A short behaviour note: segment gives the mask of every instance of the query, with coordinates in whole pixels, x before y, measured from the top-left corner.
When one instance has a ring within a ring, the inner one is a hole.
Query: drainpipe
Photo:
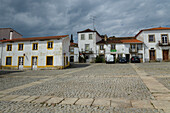
[[[3,43],[0,44],[2,44],[1,49],[1,63],[0,68],[2,66],[2,62],[3,52]]]

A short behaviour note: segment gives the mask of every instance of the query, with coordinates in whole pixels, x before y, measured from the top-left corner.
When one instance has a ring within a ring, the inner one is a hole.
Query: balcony
[[[104,50],[99,50],[99,54],[105,54],[105,50],[103,49]]]
[[[111,49],[110,52],[117,52],[117,50],[115,49]]]
[[[135,49],[129,48],[129,52],[132,53],[137,53],[138,51],[138,49],[136,47]]]
[[[170,46],[170,42],[166,43],[163,43],[159,41],[158,44],[160,46]]]
[[[86,54],[93,54],[92,48],[91,50],[81,50],[81,53]]]

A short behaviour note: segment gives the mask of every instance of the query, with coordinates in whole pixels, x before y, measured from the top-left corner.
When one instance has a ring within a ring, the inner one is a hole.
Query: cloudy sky
[[[42,36],[50,36],[66,34],[74,34],[74,38],[77,39],[77,31],[80,31],[89,28],[93,29],[93,23],[92,19],[94,16],[95,22],[95,27],[97,31],[101,34],[106,34],[109,36],[134,36],[140,29],[147,28],[163,26],[166,27],[170,27],[170,0],[0,0],[0,27],[3,28],[10,27],[14,29],[20,33],[25,37]]]

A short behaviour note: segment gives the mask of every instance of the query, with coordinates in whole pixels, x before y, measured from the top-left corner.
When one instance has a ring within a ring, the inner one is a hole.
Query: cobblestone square
[[[70,68],[63,70],[38,70],[36,71],[26,70],[22,72],[2,73],[0,75],[0,112],[14,113],[23,112],[42,112],[46,113],[57,112],[92,112],[96,113],[101,112],[126,112],[141,113],[145,112],[152,113],[164,113],[165,111],[169,111],[168,107],[160,107],[165,104],[170,107],[168,104],[170,100],[158,100],[161,99],[163,94],[167,99],[170,93],[169,89],[170,89],[169,81],[170,79],[170,63],[162,62],[164,63],[151,63],[129,64],[74,64]],[[146,103],[150,106],[144,105],[139,105],[142,103]],[[159,108],[157,102],[162,102]],[[107,102],[107,105],[104,105],[104,102]],[[165,90],[159,90],[159,88],[163,89]]]

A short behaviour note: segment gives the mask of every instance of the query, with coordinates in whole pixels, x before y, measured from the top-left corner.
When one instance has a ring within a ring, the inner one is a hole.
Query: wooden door
[[[163,50],[163,60],[168,60],[169,56],[168,53],[169,55],[169,50]]]
[[[150,61],[154,61],[156,58],[155,54],[155,50],[150,50]]]

